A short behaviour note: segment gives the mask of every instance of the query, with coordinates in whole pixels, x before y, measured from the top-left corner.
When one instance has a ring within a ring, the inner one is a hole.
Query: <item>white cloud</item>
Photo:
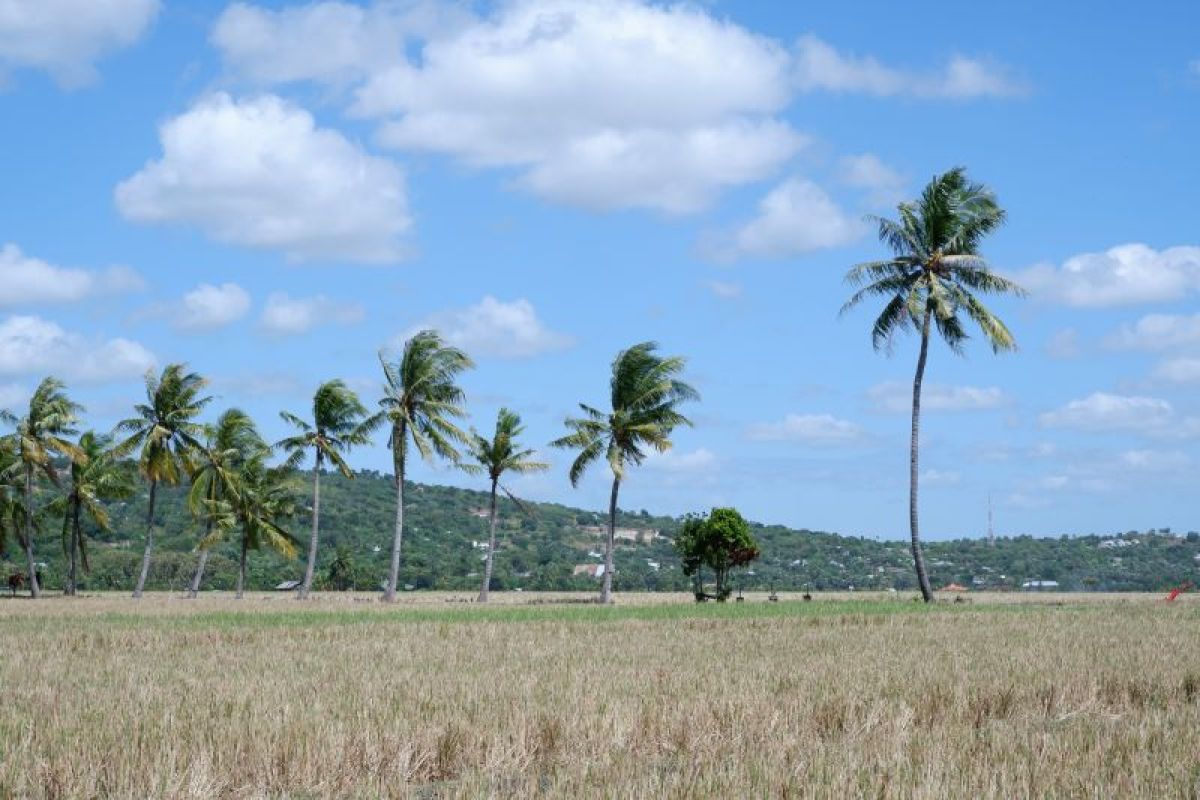
[[[1080,355],[1081,349],[1077,330],[1069,328],[1058,331],[1047,340],[1045,347],[1046,354],[1053,358],[1062,360],[1075,358]]]
[[[0,73],[6,68],[30,68],[46,70],[63,87],[77,87],[93,81],[96,76],[95,62],[108,53],[129,46],[139,39],[159,10],[159,0],[6,0],[0,3]]]
[[[100,382],[140,375],[156,364],[155,357],[142,344],[123,338],[93,340],[67,331],[57,324],[34,316],[13,315],[0,322],[0,375],[31,375],[41,373],[53,373],[65,378],[89,382]]]
[[[816,184],[804,179],[792,178],[779,185],[761,200],[757,216],[726,237],[716,236],[701,244],[701,251],[715,260],[726,261],[747,257],[762,258],[786,258],[821,249],[837,247],[851,243],[865,233],[866,225],[850,216]]]
[[[15,244],[9,243],[0,247],[0,275],[4,275],[0,287],[0,307],[75,302],[95,294],[143,289],[143,282],[134,271],[126,267],[114,267],[101,271],[59,267],[26,255]]]
[[[428,317],[401,337],[406,338],[421,329],[436,329],[450,343],[462,348],[470,354],[512,359],[526,358],[567,349],[575,343],[572,337],[547,329],[528,300],[520,299],[509,302],[501,301],[491,296],[485,296],[478,304],[462,309],[439,312]]]
[[[743,292],[743,287],[736,283],[712,280],[704,283],[712,293],[717,298],[730,300],[740,298]]]
[[[981,97],[1008,97],[1026,94],[1027,88],[1013,79],[1003,67],[980,60],[958,55],[952,57],[942,70],[935,73],[919,73],[888,66],[871,57],[841,53],[831,45],[810,34],[798,39],[795,57],[794,78],[797,87],[804,91],[824,90],[838,92],[858,92],[882,96],[906,95],[927,98],[967,99]]]
[[[1018,273],[1014,278],[1039,299],[1076,307],[1102,307],[1139,304],[1176,300],[1200,289],[1200,246],[1177,246],[1158,251],[1144,244],[1134,243],[1114,247],[1102,253],[1087,253],[1070,257],[1060,266],[1039,264]]]
[[[159,131],[164,156],[117,186],[114,196],[124,217],[144,223],[182,223],[198,226],[214,239],[231,244],[281,250],[292,260],[330,259],[363,262],[390,262],[402,255],[401,237],[410,227],[403,173],[392,161],[370,155],[336,131],[318,128],[309,112],[271,95],[241,102],[221,92],[201,99],[187,112],[166,122]]]
[[[365,311],[360,305],[335,301],[323,295],[310,297],[292,298],[286,293],[277,292],[270,295],[260,319],[260,325],[267,333],[278,336],[303,334],[318,326],[329,324],[346,325],[358,323],[365,318]]]
[[[847,156],[840,159],[838,168],[839,178],[844,184],[867,191],[868,201],[872,206],[889,206],[902,199],[907,180],[899,173],[887,165],[874,154],[866,154]]]
[[[1152,373],[1153,378],[1170,383],[1183,384],[1191,384],[1200,383],[1200,358],[1194,357],[1180,357],[1165,360],[1156,366]]]
[[[927,384],[922,387],[921,406],[923,410],[948,411],[973,411],[992,410],[1007,405],[1011,399],[998,387],[955,386],[936,384]],[[889,413],[911,413],[912,386],[895,380],[872,386],[867,392],[867,397],[875,411]]]
[[[1191,468],[1193,463],[1192,458],[1179,450],[1163,451],[1142,449],[1125,451],[1118,456],[1118,462],[1121,468],[1143,472],[1173,472]]]
[[[1103,392],[1096,392],[1084,398],[1071,401],[1060,409],[1043,413],[1040,417],[1041,425],[1048,427],[1107,432],[1151,432],[1160,431],[1172,424],[1175,416],[1173,408],[1168,401],[1152,397],[1115,395]]]
[[[1107,343],[1112,349],[1131,350],[1160,351],[1196,345],[1200,345],[1200,314],[1188,315],[1152,314],[1143,317],[1132,325],[1126,324],[1108,338]]]
[[[250,308],[251,298],[243,288],[233,283],[225,283],[220,285],[202,284],[184,295],[178,307],[171,313],[171,323],[176,329],[196,332],[207,331],[226,326],[244,317]]]
[[[957,485],[961,480],[961,474],[956,471],[947,470],[927,469],[921,473],[920,478],[921,484],[927,486],[948,486]]]
[[[860,426],[847,420],[837,418],[829,414],[788,414],[782,421],[774,423],[762,423],[751,426],[746,434],[750,439],[760,441],[791,441],[814,445],[831,446],[854,444],[865,439],[865,432]]]
[[[706,448],[699,448],[693,451],[685,453],[672,450],[662,453],[652,451],[646,455],[645,466],[650,469],[677,474],[708,474],[713,472],[718,468],[719,460],[715,454]]]
[[[419,56],[411,61],[363,44],[368,59],[343,54],[347,42],[361,42],[367,20],[386,13],[387,3],[354,13],[323,2],[307,8],[309,17],[321,11],[342,21],[296,34],[276,16],[270,24],[251,24],[250,44],[228,52],[230,63],[260,77],[329,79],[358,71],[365,76],[352,110],[355,115],[383,120],[379,141],[400,149],[444,154],[472,166],[517,169],[516,184],[548,199],[592,209],[647,208],[683,214],[704,208],[721,189],[769,178],[806,140],[775,116],[790,102],[789,56],[782,46],[690,5],[660,6],[634,0],[516,0],[497,5],[491,15],[410,26],[422,39]],[[376,62],[396,59],[383,69]],[[227,30],[218,41],[231,40]]]

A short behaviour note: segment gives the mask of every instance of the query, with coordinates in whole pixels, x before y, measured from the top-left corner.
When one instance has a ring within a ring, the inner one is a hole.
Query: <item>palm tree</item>
[[[202,426],[194,420],[212,398],[200,395],[207,381],[196,373],[187,372],[184,364],[169,364],[158,377],[149,371],[145,379],[147,403],[135,405],[136,416],[119,422],[117,430],[131,435],[117,447],[120,453],[125,454],[138,450],[139,471],[150,484],[148,503],[146,540],[141,569],[133,594],[134,599],[141,597],[148,574],[153,544],[154,512],[157,487],[161,483],[174,486],[191,468],[191,455],[201,448]]]
[[[104,503],[131,497],[135,490],[129,472],[114,453],[111,437],[87,431],[80,437],[77,447],[80,456],[71,460],[69,492],[50,505],[49,510],[63,514],[63,549],[68,558],[68,573],[64,594],[76,595],[80,560],[85,572],[90,571],[86,543],[80,519],[85,514],[98,529],[106,531],[110,530],[109,515]]]
[[[205,535],[201,541],[207,540],[216,528],[232,526],[230,508],[224,501],[236,501],[240,490],[239,471],[244,464],[267,449],[252,420],[245,412],[235,408],[222,413],[215,425],[205,426],[205,443],[196,455],[188,501],[190,512],[205,523]],[[210,550],[206,547],[198,547],[199,554],[197,568],[188,591],[188,599],[195,599],[199,591]]]
[[[549,464],[528,460],[535,452],[530,449],[522,449],[516,440],[524,431],[519,414],[502,407],[498,413],[494,435],[490,441],[473,430],[465,444],[469,454],[478,463],[461,465],[467,472],[486,473],[490,481],[489,538],[483,582],[478,601],[484,603],[488,601],[493,568],[496,543],[497,505],[497,493],[501,477],[507,472],[522,474],[549,469]],[[505,489],[511,498],[515,498]]]
[[[17,440],[15,435],[0,437],[0,559],[7,558],[8,546],[10,538],[22,543],[25,521],[25,511],[22,486],[24,469],[17,450]],[[15,424],[17,418],[9,412],[0,410],[0,422]]]
[[[58,472],[54,463],[54,456],[64,456],[73,460],[87,460],[79,448],[66,438],[76,434],[76,424],[83,407],[67,398],[63,382],[48,376],[39,385],[30,399],[27,415],[16,422],[16,447],[24,478],[24,527],[23,544],[26,554],[31,595],[35,598],[40,596],[33,551],[34,517],[34,483],[36,474],[40,472],[54,484],[58,485]]]
[[[309,595],[313,581],[319,539],[320,477],[324,462],[327,458],[346,478],[353,479],[354,473],[342,457],[352,446],[369,444],[371,429],[382,421],[381,417],[367,418],[367,411],[354,392],[340,380],[331,380],[320,385],[313,398],[312,423],[308,422],[291,413],[281,411],[281,418],[299,430],[299,434],[281,440],[276,446],[288,452],[287,466],[294,468],[299,467],[310,447],[314,454],[311,532],[306,566],[303,580],[298,590],[298,599],[304,599]]]
[[[605,564],[600,603],[611,603],[614,541],[618,493],[628,466],[642,464],[648,447],[663,453],[672,447],[670,436],[676,427],[692,423],[677,410],[680,403],[700,398],[693,387],[679,379],[685,365],[685,358],[658,356],[656,342],[643,342],[619,353],[612,364],[610,395],[611,409],[608,414],[585,404],[580,404],[584,417],[566,419],[566,425],[571,433],[553,442],[552,446],[579,450],[568,475],[575,487],[589,466],[602,457],[606,459],[613,475],[609,509],[609,523],[606,541]]]
[[[459,349],[446,345],[436,331],[426,330],[416,334],[405,342],[399,362],[389,363],[381,352],[380,359],[385,378],[384,396],[380,401],[381,413],[391,427],[389,445],[392,451],[397,495],[394,535],[389,573],[383,600],[394,602],[399,571],[404,519],[404,482],[408,443],[410,439],[422,458],[430,460],[436,455],[457,462],[459,455],[453,444],[466,441],[466,434],[455,425],[453,420],[464,416],[464,393],[456,382],[459,375],[474,365],[471,359]]]
[[[289,479],[291,470],[266,467],[263,454],[245,463],[241,471],[240,482],[241,490],[231,506],[235,517],[241,528],[239,570],[236,597],[242,599],[244,591],[248,550],[260,550],[265,545],[287,558],[294,559],[298,552],[296,539],[279,524],[295,515],[295,487]]]
[[[961,354],[968,335],[963,325],[963,313],[978,326],[996,353],[1016,349],[1015,341],[1007,326],[980,302],[976,293],[1025,295],[1023,288],[993,272],[978,250],[984,237],[1001,226],[1006,217],[993,192],[982,184],[970,181],[961,167],[932,178],[917,201],[901,203],[897,208],[899,220],[871,217],[878,225],[878,237],[894,254],[888,259],[858,264],[847,273],[846,281],[859,288],[842,307],[843,314],[869,297],[884,297],[888,301],[872,327],[873,349],[890,351],[896,333],[909,329],[920,333],[921,341],[913,385],[910,451],[910,521],[911,549],[920,590],[926,603],[934,599],[920,544],[918,517],[918,464],[921,391],[932,326],[955,353]]]

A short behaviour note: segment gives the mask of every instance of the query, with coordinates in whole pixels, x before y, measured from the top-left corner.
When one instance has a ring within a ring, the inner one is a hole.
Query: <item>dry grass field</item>
[[[621,596],[617,608],[595,608],[558,595],[510,594],[488,609],[465,602],[466,596],[420,593],[388,608],[367,596],[325,596],[303,603],[281,596],[256,596],[241,602],[213,595],[191,602],[163,595],[136,604],[124,596],[0,601],[0,639],[7,657],[0,714],[0,796],[21,798],[756,797],[1121,797],[1180,798],[1200,796],[1200,598],[1185,596],[1170,606],[1156,596],[980,596],[927,608],[893,596],[840,595],[769,603],[757,595],[740,604],[695,606],[680,596]]]

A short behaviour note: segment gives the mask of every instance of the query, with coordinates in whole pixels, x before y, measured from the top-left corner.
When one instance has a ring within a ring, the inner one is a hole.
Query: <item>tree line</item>
[[[200,592],[210,549],[233,537],[240,553],[237,597],[243,595],[248,551],[269,548],[288,557],[297,557],[302,543],[286,527],[297,514],[295,483],[298,469],[312,457],[311,523],[304,574],[297,591],[302,599],[311,592],[320,538],[320,478],[326,464],[352,479],[348,453],[386,430],[397,500],[384,601],[395,601],[405,526],[404,477],[412,449],[424,460],[444,460],[471,473],[486,476],[490,488],[489,539],[479,601],[487,602],[496,545],[497,498],[505,476],[548,469],[518,438],[525,432],[518,413],[502,407],[490,437],[460,426],[467,414],[460,376],[474,365],[470,357],[430,329],[408,338],[397,357],[380,353],[384,389],[373,414],[344,382],[332,379],[317,387],[308,417],[281,412],[295,433],[274,444],[265,441],[250,416],[233,407],[208,424],[198,420],[213,399],[205,393],[206,379],[178,362],[146,377],[144,399],[110,434],[79,430],[84,409],[70,398],[63,383],[51,375],[38,384],[23,415],[0,412],[15,431],[0,439],[0,544],[15,535],[25,552],[30,595],[40,596],[33,537],[47,517],[61,518],[64,551],[68,554],[67,594],[75,593],[79,568],[87,569],[87,547],[80,520],[85,517],[102,530],[109,526],[103,503],[133,496],[135,487],[120,462],[131,457],[148,489],[143,557],[132,597],[142,597],[154,550],[156,494],[160,486],[188,485],[188,508],[202,529],[189,597]],[[960,354],[968,337],[963,317],[973,320],[996,352],[1016,349],[1010,330],[977,297],[986,293],[1024,294],[1021,288],[993,272],[978,250],[984,237],[1002,224],[1005,216],[992,191],[955,168],[931,180],[917,200],[898,204],[898,219],[873,218],[891,257],[853,266],[846,279],[858,289],[842,307],[843,314],[872,296],[887,300],[870,333],[875,350],[890,350],[898,332],[915,331],[921,338],[912,396],[909,522],[913,565],[924,600],[934,598],[918,533],[919,399],[933,331]],[[621,485],[651,451],[669,451],[675,429],[693,424],[680,408],[700,395],[684,378],[685,358],[661,355],[655,342],[642,342],[619,352],[611,364],[607,407],[579,403],[580,415],[565,419],[567,433],[549,444],[575,453],[567,475],[574,486],[594,464],[605,462],[612,477],[600,602],[611,603],[617,505]],[[706,563],[717,573],[717,596],[727,596],[727,570],[749,560],[756,547],[726,526],[730,509],[719,509],[687,530],[695,551],[679,550],[691,571]],[[54,499],[36,508],[35,484],[52,486]],[[725,541],[729,551],[714,556],[713,541]]]

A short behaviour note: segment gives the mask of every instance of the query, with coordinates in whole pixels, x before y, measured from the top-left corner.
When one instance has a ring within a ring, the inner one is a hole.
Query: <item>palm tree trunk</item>
[[[151,479],[147,517],[147,528],[144,553],[138,580],[132,595],[134,599],[141,598],[148,575],[153,543],[154,511],[156,495],[157,480]]]
[[[313,498],[310,542],[305,572],[302,583],[298,590],[298,599],[306,599],[310,593],[314,575],[315,565],[319,536],[320,479],[320,471],[322,463],[322,452],[317,450],[313,476]]]
[[[927,573],[919,536],[918,508],[919,450],[919,424],[921,391],[928,351],[931,316],[927,307],[923,321],[921,345],[913,386],[911,438],[910,445],[910,521],[911,547],[917,579],[923,599],[926,603],[933,601],[934,597]]]
[[[247,539],[243,534],[241,545],[239,572],[235,599],[242,599],[244,594],[244,589],[247,558]]]
[[[68,495],[66,508],[64,515],[62,530],[62,543],[64,554],[68,556],[68,571],[63,590],[64,597],[72,594],[71,588],[73,577],[74,546],[73,531],[71,525],[72,513],[71,515],[72,495]]]
[[[189,599],[195,599],[198,595],[209,554],[209,549],[200,549],[199,558],[196,570],[187,595]],[[212,534],[212,521],[211,519],[206,522],[206,527],[205,540]]]
[[[490,586],[493,572],[494,554],[496,543],[497,509],[497,491],[498,479],[493,478],[491,487],[488,547],[483,582],[478,601],[482,603],[488,602]]]
[[[33,467],[27,464],[25,472],[25,539],[24,543],[27,559],[27,564],[31,598],[40,598],[40,589],[37,577],[33,551]]]
[[[400,577],[400,547],[404,537],[404,457],[402,455],[396,459],[396,529],[391,540],[391,566],[388,572],[388,586],[384,590],[383,596],[384,602],[396,602],[396,583]]]
[[[615,526],[620,478],[614,475],[611,493],[609,511],[609,523],[606,542],[605,565],[600,598],[600,604],[612,604],[612,584],[615,541]]]
[[[81,528],[80,524],[81,502],[77,496],[73,505],[72,522],[70,542],[70,557],[68,589],[67,593],[72,596],[77,595],[77,569],[78,555],[81,544]]]

